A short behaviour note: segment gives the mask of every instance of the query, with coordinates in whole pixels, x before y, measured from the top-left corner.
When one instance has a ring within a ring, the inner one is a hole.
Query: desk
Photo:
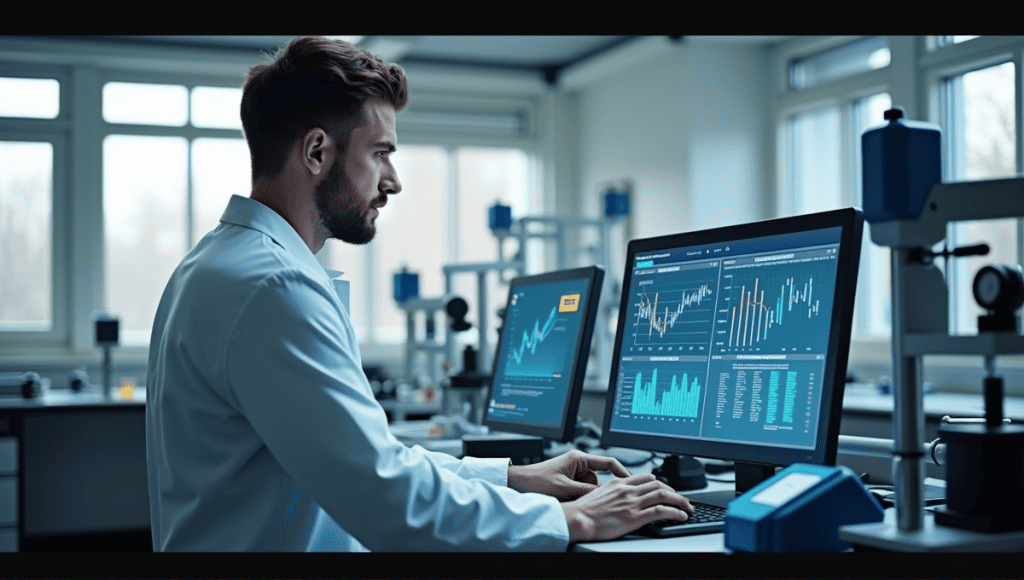
[[[650,538],[642,536],[628,535],[616,540],[597,542],[583,542],[570,545],[569,552],[669,552],[716,553],[729,552],[724,543],[724,533],[715,533],[665,538]],[[710,481],[705,489],[682,493],[689,499],[697,501],[706,493],[733,489],[733,483]],[[652,467],[648,466],[644,468],[630,469],[634,473],[649,471]],[[724,473],[714,477],[728,477],[732,473]]]
[[[55,391],[36,399],[0,398],[0,551],[71,550],[151,550],[145,444],[145,406],[143,397],[126,401],[104,398],[98,394]]]
[[[846,386],[844,393],[841,433],[847,435],[888,439],[893,438],[892,415],[894,407],[894,396],[890,394],[881,394],[875,386],[856,384]],[[984,401],[979,387],[979,394],[943,393],[929,393],[922,396],[925,425],[925,438],[929,440],[937,438],[941,419],[945,414],[954,417],[984,417]],[[1024,399],[1017,397],[1004,397],[1004,416],[1016,423],[1024,423]]]

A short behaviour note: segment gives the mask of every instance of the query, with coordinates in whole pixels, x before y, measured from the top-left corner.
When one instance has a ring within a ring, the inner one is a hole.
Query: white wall
[[[766,93],[767,53],[761,48],[712,43],[708,41],[688,41],[581,92],[579,100],[579,170],[581,195],[590,214],[601,211],[595,202],[608,182],[627,178],[633,180],[634,237],[646,237],[721,226],[764,218],[765,214],[767,105]]]

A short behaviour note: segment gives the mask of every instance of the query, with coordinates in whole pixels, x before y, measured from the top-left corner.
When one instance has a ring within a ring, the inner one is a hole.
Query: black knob
[[[896,106],[884,112],[884,118],[887,120],[893,120],[898,119],[904,117],[904,111],[903,107]]]
[[[459,332],[470,329],[471,325],[464,319],[468,311],[468,304],[463,298],[455,297],[446,304],[446,312],[452,319],[451,327],[453,331]]]

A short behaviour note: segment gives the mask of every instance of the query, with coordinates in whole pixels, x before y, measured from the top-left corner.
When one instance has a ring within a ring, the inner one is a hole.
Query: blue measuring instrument
[[[849,468],[795,463],[730,502],[725,515],[724,536],[726,547],[735,551],[752,552],[809,552],[842,551],[852,548],[850,544],[838,538],[838,527],[851,524],[883,521],[884,509]]]

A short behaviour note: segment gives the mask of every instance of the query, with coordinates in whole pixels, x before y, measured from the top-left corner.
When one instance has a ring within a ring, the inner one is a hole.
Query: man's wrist
[[[569,533],[569,544],[584,541],[589,538],[585,523],[586,518],[580,512],[579,508],[572,503],[562,503],[561,506],[566,519],[567,526]]]
[[[507,483],[508,487],[518,491],[522,489],[523,471],[523,466],[517,466],[512,464],[510,459],[507,474]]]

